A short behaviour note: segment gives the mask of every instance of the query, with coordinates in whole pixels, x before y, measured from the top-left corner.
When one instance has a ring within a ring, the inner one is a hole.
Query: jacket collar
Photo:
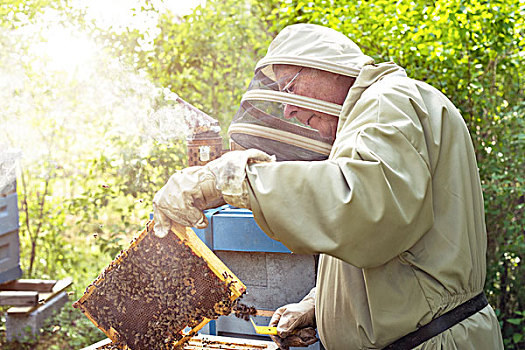
[[[383,63],[365,65],[361,70],[349,92],[346,99],[343,104],[341,112],[339,116],[338,131],[342,126],[353,108],[365,90],[378,81],[387,76],[392,76],[407,77],[407,74],[403,68],[392,62],[387,62]]]

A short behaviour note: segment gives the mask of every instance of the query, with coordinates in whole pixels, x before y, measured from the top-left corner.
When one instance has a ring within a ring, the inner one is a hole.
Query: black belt
[[[484,292],[471,299],[433,320],[429,323],[421,327],[415,331],[406,335],[383,349],[384,350],[395,350],[412,349],[417,346],[437,335],[448,329],[483,309],[488,303]]]

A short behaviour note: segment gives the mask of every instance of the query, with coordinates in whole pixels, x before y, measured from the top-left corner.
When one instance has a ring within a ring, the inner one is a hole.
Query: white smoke
[[[111,153],[108,149],[108,139],[115,135],[140,136],[144,141],[140,152],[144,152],[159,142],[167,143],[186,138],[204,126],[218,133],[218,126],[212,123],[202,115],[182,105],[178,96],[173,92],[157,86],[142,72],[125,67],[115,58],[109,56],[78,28],[67,24],[55,14],[13,30],[0,30],[0,100],[2,104],[0,111],[0,143],[6,144],[3,149],[18,149],[22,154],[22,168],[50,155],[74,167],[76,160],[98,154]],[[0,184],[10,181],[13,171],[0,168],[0,179],[5,178]]]

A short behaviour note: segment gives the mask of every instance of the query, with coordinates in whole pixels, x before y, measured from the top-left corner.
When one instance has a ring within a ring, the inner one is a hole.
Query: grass
[[[41,250],[41,256],[47,257],[38,259],[33,277],[23,276],[23,278],[29,278],[60,279],[68,276],[73,278],[73,285],[68,289],[70,293],[69,300],[58,313],[47,319],[38,336],[34,337],[27,337],[19,341],[7,342],[6,333],[5,313],[10,306],[0,306],[0,350],[79,350],[107,337],[86,317],[79,310],[72,307],[72,303],[80,298],[86,288],[110,262],[116,254],[131,238],[124,234],[102,234],[97,238],[61,233],[59,244],[42,244],[40,248],[50,248]],[[21,244],[21,263],[23,271],[27,271],[28,244]],[[62,247],[60,251],[53,250],[58,246]],[[41,242],[46,242],[47,237],[43,237]],[[22,242],[25,237],[21,237]]]
[[[68,301],[64,306],[57,314],[47,320],[41,330],[40,334],[36,337],[27,337],[21,341],[8,342],[6,339],[5,324],[5,317],[2,317],[2,323],[0,331],[0,348],[4,350],[77,350],[97,342],[107,337],[97,328],[78,310],[72,307],[72,301]],[[8,308],[2,308],[3,311]]]

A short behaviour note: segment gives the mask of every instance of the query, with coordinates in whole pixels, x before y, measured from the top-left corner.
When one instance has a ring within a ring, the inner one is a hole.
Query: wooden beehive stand
[[[72,284],[72,279],[68,277],[61,280],[21,279],[0,284],[0,305],[13,306],[7,310],[8,315],[21,314],[28,314],[34,311],[67,288]]]

